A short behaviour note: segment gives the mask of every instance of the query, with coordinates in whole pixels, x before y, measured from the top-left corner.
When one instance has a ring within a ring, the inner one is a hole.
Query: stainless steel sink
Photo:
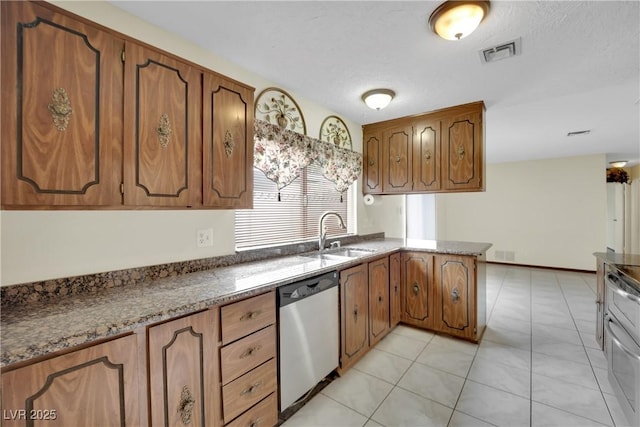
[[[338,249],[327,250],[326,254],[341,256],[351,258],[355,258],[363,256],[371,255],[374,251],[374,250],[355,248],[336,248]]]
[[[316,253],[304,254],[302,256],[310,258],[330,260],[344,260],[356,258],[364,256],[370,255],[375,252],[375,250],[356,248],[337,248],[333,249],[326,250],[321,253],[317,252]]]

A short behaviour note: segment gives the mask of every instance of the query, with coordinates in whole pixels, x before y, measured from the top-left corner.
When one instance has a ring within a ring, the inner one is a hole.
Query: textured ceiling
[[[440,2],[426,1],[282,1],[187,2],[183,1],[111,1],[114,5],[195,43],[285,88],[318,103],[359,124],[364,124],[484,99],[487,108],[486,123],[487,162],[496,162],[605,153],[609,159],[626,158],[638,164],[640,160],[640,1],[492,1],[490,13],[475,33],[457,42],[440,39],[429,30],[427,19]],[[481,63],[479,50],[521,37],[522,55],[488,64]],[[360,99],[362,93],[377,86],[393,89],[398,95],[386,109],[378,111],[369,110]],[[591,129],[589,136],[567,137],[567,132]]]

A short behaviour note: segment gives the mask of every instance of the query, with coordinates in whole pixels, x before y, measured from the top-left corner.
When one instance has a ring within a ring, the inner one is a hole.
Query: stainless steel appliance
[[[338,276],[337,272],[331,272],[278,288],[279,322],[279,355],[280,411],[284,410],[304,395],[338,366],[339,362],[339,319]]]
[[[611,265],[607,265],[605,275],[606,292],[605,303],[605,353],[608,364],[608,376],[630,425],[640,425],[640,281],[635,279],[635,269],[640,269],[640,267],[618,267]]]

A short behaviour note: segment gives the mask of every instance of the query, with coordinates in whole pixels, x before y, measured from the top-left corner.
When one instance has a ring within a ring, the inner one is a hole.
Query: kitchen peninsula
[[[99,395],[102,403],[95,416],[118,412],[125,425],[146,424],[146,419],[157,419],[171,405],[184,409],[194,402],[202,402],[193,416],[213,419],[212,425],[225,425],[245,418],[249,421],[260,416],[276,424],[278,407],[275,339],[277,287],[327,272],[336,271],[341,275],[348,270],[386,263],[386,278],[376,274],[375,284],[386,283],[386,298],[374,293],[373,275],[363,282],[365,303],[371,310],[362,311],[367,345],[355,360],[367,352],[374,314],[379,321],[380,306],[385,320],[380,339],[400,322],[443,332],[478,342],[486,324],[485,289],[485,252],[492,244],[465,242],[431,241],[374,238],[352,241],[342,248],[361,248],[354,258],[309,258],[310,248],[303,245],[305,252],[232,265],[233,260],[225,260],[226,266],[150,280],[143,273],[126,271],[55,281],[9,286],[2,289],[2,369],[3,389],[13,391],[3,396],[3,408],[23,409],[38,398],[41,404],[51,404],[71,398],[89,399]],[[62,385],[69,375],[83,378],[79,396],[68,397]],[[163,272],[181,269],[168,265],[148,268]],[[120,399],[130,395],[149,396],[149,409],[146,399]],[[179,360],[183,369],[175,371],[166,366]],[[119,274],[126,274],[128,284],[118,286]],[[340,293],[344,294],[348,285],[340,280]],[[204,380],[189,383],[191,373]],[[343,373],[351,364],[344,360],[340,367]],[[172,415],[188,418],[189,410]],[[243,257],[237,254],[230,257],[237,261]],[[78,294],[72,287],[86,289]],[[96,376],[100,384],[85,375]],[[73,414],[67,414],[65,420],[73,420]],[[170,387],[163,396],[162,387]]]

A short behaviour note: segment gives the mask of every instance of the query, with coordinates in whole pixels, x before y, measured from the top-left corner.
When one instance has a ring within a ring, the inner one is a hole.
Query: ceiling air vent
[[[521,53],[521,38],[519,38],[514,40],[482,50],[479,52],[482,63],[488,63],[497,61],[518,55]]]

